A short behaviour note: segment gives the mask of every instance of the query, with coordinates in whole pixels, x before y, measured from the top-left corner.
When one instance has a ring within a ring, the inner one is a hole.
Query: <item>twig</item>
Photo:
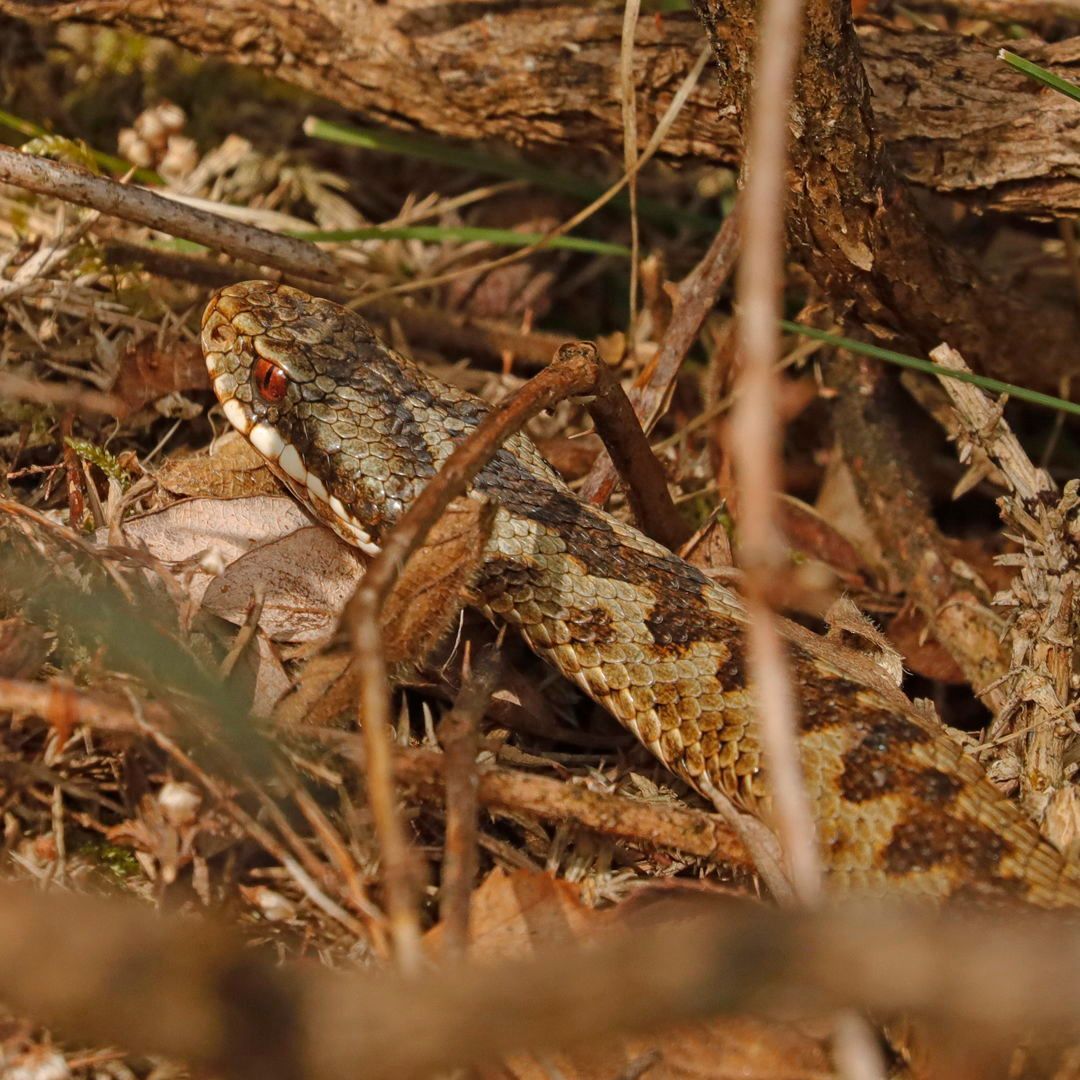
[[[739,214],[734,210],[725,220],[705,255],[680,284],[671,320],[655,357],[628,393],[641,426],[646,433],[650,432],[667,407],[678,372],[706,317],[715,304],[717,296],[732,272],[739,247]],[[604,505],[615,483],[616,471],[608,454],[600,453],[580,489],[582,497],[595,505]]]
[[[445,929],[445,941],[450,954],[464,956],[468,943],[470,900],[478,868],[478,779],[476,757],[478,746],[478,726],[496,685],[500,666],[497,654],[493,652],[482,657],[465,682],[452,709],[439,724],[439,738],[444,750],[445,762],[446,828],[440,892],[440,916]]]
[[[556,822],[573,822],[598,833],[649,848],[666,848],[748,874],[755,868],[736,834],[715,815],[673,804],[651,802],[595,791],[585,786],[485,764],[478,771],[478,799],[484,807],[531,815]],[[417,785],[424,796],[439,796],[445,758],[431,751],[412,749],[397,752],[393,764],[400,783]]]
[[[396,807],[389,732],[391,723],[386,667],[380,630],[382,608],[399,573],[453,499],[463,494],[470,481],[496,452],[504,439],[543,409],[593,384],[593,371],[582,351],[565,347],[551,366],[520,389],[505,405],[482,421],[472,436],[454,452],[386,537],[345,611],[342,622],[349,628],[360,687],[359,713],[365,744],[368,794],[382,857],[391,930],[399,962],[404,971],[416,971],[420,962],[420,935],[414,900],[415,893],[407,840]]]
[[[786,187],[791,90],[802,44],[803,0],[765,0],[759,16],[754,83],[751,96],[747,180],[742,195],[744,244],[737,275],[738,317],[737,334],[743,369],[739,382],[741,396],[733,410],[732,452],[739,484],[739,545],[749,617],[748,659],[757,702],[758,724],[770,777],[776,822],[797,897],[805,904],[816,904],[822,896],[822,873],[812,815],[799,763],[795,705],[789,665],[772,610],[773,578],[785,568],[785,552],[775,508],[780,476],[779,384],[775,369],[780,357],[779,321],[784,277]]]
[[[600,833],[649,847],[666,848],[750,873],[752,866],[738,840],[715,815],[672,804],[652,803],[594,791],[584,786],[489,765],[478,769],[478,797],[481,804],[494,809],[529,813],[546,820],[572,821]],[[0,678],[0,711],[39,717],[47,722],[86,726],[94,730],[145,736],[145,723],[168,733],[179,726],[167,709],[154,703],[142,703],[143,720],[134,714],[127,700],[109,699],[59,684]],[[392,764],[399,783],[418,786],[425,796],[443,797],[445,754],[412,748],[396,750]],[[362,765],[365,759],[361,738],[331,730],[306,730],[303,737],[333,746]],[[363,914],[372,914],[365,898],[355,905]],[[299,804],[302,787],[292,791]]]
[[[189,206],[138,187],[127,186],[70,165],[0,147],[0,180],[42,194],[55,197],[205,245],[238,257],[323,281],[341,281],[344,270],[331,256],[309,243],[280,235]]]
[[[596,362],[593,398],[587,405],[597,433],[623,482],[631,508],[638,523],[645,533],[674,551],[690,537],[692,530],[672,501],[662,467],[652,451],[630,403],[620,384],[602,363]]]
[[[740,562],[744,569],[749,625],[747,635],[748,665],[757,703],[757,724],[770,777],[775,819],[797,899],[806,906],[817,906],[823,897],[823,870],[812,812],[800,761],[797,716],[790,664],[772,605],[774,577],[784,571],[786,558],[776,506],[782,472],[779,376],[781,307],[784,282],[788,152],[792,92],[803,41],[803,0],[764,0],[758,18],[755,75],[751,91],[745,187],[742,192],[745,242],[737,274],[738,318],[736,332],[743,368],[739,381],[742,396],[733,409],[732,454],[738,480]],[[884,1075],[884,1066],[864,1022],[857,1015],[842,1013],[836,1019],[837,1060],[848,1080],[867,1080]]]
[[[1073,838],[1068,826],[1060,836],[1047,812],[1052,799],[1071,796],[1066,778],[1066,756],[1075,736],[1068,722],[1075,714],[1073,629],[1080,592],[1080,556],[1072,523],[1080,498],[1077,482],[1072,481],[1061,494],[1048,474],[1033,464],[997,406],[978,387],[943,377],[942,382],[964,430],[958,443],[961,462],[968,463],[977,449],[998,466],[1011,492],[997,501],[1003,521],[1020,537],[1022,552],[997,556],[996,563],[1018,568],[1011,589],[995,596],[995,603],[1017,613],[1010,623],[1012,669],[1003,686],[1009,689],[989,732],[991,741],[1001,742],[1005,730],[1027,732],[1019,771],[1021,791],[1026,808],[1037,820],[1045,818],[1052,839],[1066,849]],[[945,367],[966,371],[968,366],[957,351],[943,344],[931,352],[932,359]]]
[[[533,367],[546,366],[557,349],[569,336],[536,331],[525,334],[499,322],[454,314],[418,303],[386,298],[382,300],[360,302],[355,306],[372,318],[398,321],[408,337],[464,354],[482,353],[498,358],[508,349],[518,361]],[[355,291],[305,277],[262,268],[250,263],[236,262],[226,265],[209,258],[162,251],[119,240],[108,240],[104,247],[105,259],[114,264],[138,264],[152,273],[215,288],[261,276],[295,286],[315,295],[345,303],[355,299]]]
[[[635,36],[640,10],[640,0],[624,0],[622,32],[621,36],[619,81],[623,130],[623,150],[624,172],[628,179],[627,188],[631,230],[628,337],[632,350],[636,339],[639,274],[640,239],[637,199],[638,192],[637,173],[638,140],[637,117],[637,102],[633,68]]]
[[[19,399],[47,405],[58,405],[82,412],[91,412],[114,416],[121,414],[125,411],[125,406],[121,400],[113,395],[85,387],[63,383],[50,383],[23,377],[7,372],[0,372],[0,395],[10,399]]]

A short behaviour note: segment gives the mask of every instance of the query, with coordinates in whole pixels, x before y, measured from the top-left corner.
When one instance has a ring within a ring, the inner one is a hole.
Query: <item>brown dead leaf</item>
[[[905,665],[913,672],[929,679],[959,685],[967,681],[963,672],[951,655],[927,629],[927,621],[922,613],[909,606],[896,615],[888,624],[888,637],[897,651],[903,656]]]
[[[199,347],[193,342],[174,340],[163,350],[155,338],[147,338],[127,350],[121,369],[113,390],[131,413],[170,393],[206,389],[209,384],[207,370]]]
[[[186,561],[203,552],[212,551],[225,565],[257,546],[311,525],[311,520],[292,499],[284,495],[228,499],[196,498],[179,501],[165,508],[132,518],[125,522],[123,528],[130,543],[144,545],[153,556],[167,563]]]
[[[235,499],[264,494],[280,494],[280,485],[266,467],[263,459],[243,437],[234,432],[217,441],[212,455],[202,454],[172,459],[165,463],[155,477],[161,487],[173,494],[186,496],[225,499]]]
[[[383,612],[383,634],[386,659],[391,664],[423,660],[449,629],[466,602],[466,593],[478,570],[494,522],[495,504],[461,497],[451,503],[431,531],[423,547],[410,559],[386,601]]]
[[[271,717],[277,704],[291,689],[291,680],[272,642],[260,630],[255,636],[241,661],[241,666],[249,675],[251,687],[251,715],[261,719]]]
[[[275,724],[285,727],[297,727],[304,725],[319,727],[330,727],[345,713],[355,714],[358,688],[358,678],[352,666],[352,654],[339,652],[316,655],[305,663],[299,673],[292,691],[278,702],[273,715]]]
[[[730,569],[734,566],[734,559],[730,536],[724,521],[718,519],[712,521],[695,535],[688,543],[687,548],[683,550],[683,557],[692,564],[705,571]]]
[[[564,436],[555,436],[535,439],[537,447],[545,458],[567,482],[585,477],[592,467],[601,448],[599,438],[591,435],[583,438],[571,438]]]
[[[651,1080],[689,1080],[727,1078],[746,1080],[822,1080],[834,1076],[822,1039],[795,1026],[749,1018],[727,1018],[648,1034],[613,1038],[600,1031],[588,1045],[571,1051],[513,1055],[496,1068],[480,1070],[483,1077],[522,1080],[549,1080],[553,1074],[569,1080],[604,1080],[627,1075],[641,1075]],[[469,930],[471,957],[480,961],[526,957],[552,947],[590,940],[600,931],[616,930],[625,922],[621,908],[598,911],[585,907],[575,885],[530,871],[508,872],[494,869],[473,894]],[[442,927],[438,926],[428,933],[424,943],[436,954],[441,949]]]
[[[862,590],[868,588],[872,575],[853,544],[835,528],[816,510],[802,502],[789,496],[783,496],[778,504],[782,528],[792,548],[800,554],[824,563],[847,587]]]
[[[858,565],[872,567],[887,592],[894,593],[901,591],[902,585],[889,570],[889,566],[859,501],[853,477],[840,453],[835,453],[830,458],[815,506],[819,516],[852,545],[858,554]]]
[[[29,679],[37,675],[51,648],[44,632],[37,626],[17,616],[0,620],[0,678]]]
[[[342,610],[362,577],[365,564],[358,551],[324,527],[309,524],[280,538],[264,541],[230,563],[222,574],[211,581],[203,594],[203,606],[231,623],[242,624],[257,592],[264,596],[259,628],[272,640],[296,642],[317,640],[330,634],[338,623]]]

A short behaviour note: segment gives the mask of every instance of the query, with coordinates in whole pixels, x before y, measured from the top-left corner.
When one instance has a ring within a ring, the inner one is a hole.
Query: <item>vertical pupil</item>
[[[287,382],[284,372],[270,361],[261,358],[257,363],[254,374],[257,387],[260,395],[269,401],[276,401],[281,399],[285,394]]]

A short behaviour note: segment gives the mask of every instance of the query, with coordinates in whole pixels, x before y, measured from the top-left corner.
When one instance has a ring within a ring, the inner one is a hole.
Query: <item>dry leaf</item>
[[[304,664],[290,693],[279,701],[274,711],[274,724],[286,727],[309,725],[316,727],[330,727],[347,711],[355,715],[358,686],[358,680],[352,665],[352,653],[328,653],[314,656]]]
[[[155,338],[147,338],[127,350],[119,375],[112,392],[123,401],[129,411],[133,412],[158,399],[174,393],[206,389],[209,383],[205,362],[198,346],[192,342],[173,340],[164,351]]]
[[[217,441],[212,455],[202,454],[168,460],[154,477],[162,488],[176,495],[233,499],[265,494],[280,494],[280,485],[266,467],[264,460],[242,436],[235,432]]]
[[[926,617],[920,612],[909,607],[897,614],[888,624],[888,636],[894,647],[903,655],[905,663],[910,670],[927,678],[955,685],[966,684],[967,678],[952,656],[927,629]]]
[[[448,630],[466,603],[466,593],[478,571],[494,520],[495,505],[466,497],[453,501],[432,529],[424,545],[409,561],[384,605],[383,618],[384,649],[388,663],[422,661]]]
[[[206,571],[194,575],[190,588],[193,599],[199,602],[213,575],[255,547],[311,525],[310,519],[293,500],[285,496],[258,496],[234,500],[200,499],[185,500],[125,522],[123,530],[131,546],[143,546],[156,558],[169,565],[186,563],[198,556]]]
[[[322,526],[307,525],[281,538],[261,543],[229,564],[222,574],[211,581],[203,594],[203,607],[236,625],[243,622],[258,590],[264,596],[259,626],[272,640],[296,642],[317,640],[330,634],[337,625],[342,611],[363,575],[365,564],[359,552]]]
[[[792,548],[802,555],[822,562],[849,588],[866,589],[873,575],[864,565],[854,545],[825,519],[817,510],[796,499],[785,495],[779,501],[778,506],[783,532]]]

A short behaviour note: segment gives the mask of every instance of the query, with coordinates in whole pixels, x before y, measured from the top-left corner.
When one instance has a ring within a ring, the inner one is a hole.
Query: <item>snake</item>
[[[737,594],[622,520],[577,498],[525,434],[510,436],[474,479],[468,497],[495,504],[494,522],[466,600],[497,624],[513,628],[527,645],[630,731],[664,766],[715,805],[721,800],[770,824],[773,812],[746,657],[747,613]],[[809,640],[811,631],[783,624],[798,703],[798,749],[829,893],[1062,908],[1080,907],[1080,866],[1064,857],[939,722],[844,658],[845,650]],[[378,553],[383,538],[456,447],[490,411],[491,405],[438,379],[381,340],[360,314],[280,283],[249,281],[223,287],[211,297],[204,312],[200,340],[214,391],[229,423],[245,436],[280,481],[317,521],[369,556]]]

